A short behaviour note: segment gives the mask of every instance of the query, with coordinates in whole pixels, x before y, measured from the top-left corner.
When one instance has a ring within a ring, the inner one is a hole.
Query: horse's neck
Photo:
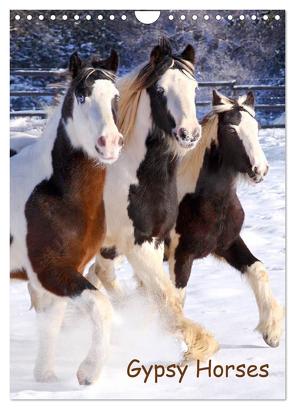
[[[202,167],[195,188],[195,192],[214,199],[214,197],[224,197],[225,201],[236,189],[236,181],[237,175],[235,171],[227,165],[223,159],[223,154],[217,142],[213,142],[210,147],[205,153]]]
[[[71,200],[79,202],[82,196],[89,195],[96,195],[96,199],[93,200],[89,199],[88,207],[94,206],[95,208],[102,198],[102,192],[105,175],[105,168],[96,163],[91,159],[87,155],[82,149],[73,147],[71,143],[71,135],[68,134],[62,120],[61,119],[57,131],[57,135],[52,152],[52,158],[53,174],[51,180],[57,190],[62,194],[66,194],[69,198]]]
[[[226,166],[221,166],[223,162],[218,144],[218,115],[210,113],[202,125],[203,134],[197,146],[183,158],[178,173],[177,181],[178,189],[178,197],[180,202],[185,194],[194,192],[201,189],[207,194],[211,195],[215,193],[228,194],[235,186],[236,175]]]

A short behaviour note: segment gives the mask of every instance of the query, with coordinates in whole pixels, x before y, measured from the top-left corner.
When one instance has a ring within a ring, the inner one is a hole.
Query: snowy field
[[[32,373],[37,344],[34,311],[29,310],[30,302],[25,283],[16,281],[11,282],[11,398],[16,399],[236,399],[283,399],[285,395],[285,337],[279,347],[274,349],[267,346],[258,333],[253,331],[258,321],[258,314],[254,297],[243,278],[231,268],[210,258],[194,263],[185,308],[187,316],[202,324],[213,333],[222,346],[212,360],[212,364],[240,364],[269,365],[269,376],[265,378],[238,378],[234,376],[215,378],[206,375],[196,378],[194,364],[189,367],[180,385],[177,378],[160,378],[156,385],[153,379],[144,383],[142,374],[135,378],[128,377],[126,371],[129,362],[136,358],[146,365],[177,363],[181,355],[181,347],[174,338],[162,329],[154,309],[145,299],[134,291],[134,284],[129,265],[124,261],[118,268],[118,275],[123,280],[128,296],[126,302],[116,309],[116,317],[112,331],[111,355],[98,383],[89,387],[79,386],[75,374],[78,366],[86,354],[90,340],[90,329],[87,317],[72,308],[68,309],[59,340],[56,371],[59,378],[59,383],[45,384],[35,382]],[[240,197],[246,213],[246,218],[242,236],[254,254],[265,263],[269,271],[272,287],[275,295],[281,303],[285,305],[285,190],[284,186],[285,170],[285,131],[280,129],[274,130],[261,130],[261,142],[270,164],[270,172],[264,182],[254,186],[246,184],[240,187]],[[21,118],[11,121],[11,132],[15,135],[21,132],[38,135],[43,125],[42,121]]]

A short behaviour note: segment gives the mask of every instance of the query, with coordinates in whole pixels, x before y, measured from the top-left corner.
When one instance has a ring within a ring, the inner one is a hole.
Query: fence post
[[[236,83],[236,80],[233,80],[231,85],[232,95],[235,99],[236,96],[236,91],[235,87]]]

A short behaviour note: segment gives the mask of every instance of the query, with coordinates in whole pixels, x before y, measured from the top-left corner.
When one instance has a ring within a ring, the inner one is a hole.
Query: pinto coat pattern
[[[183,313],[180,299],[172,283],[164,272],[163,265],[163,239],[175,222],[177,213],[176,170],[180,159],[199,142],[201,135],[200,126],[196,118],[195,91],[197,84],[194,75],[194,48],[189,44],[180,55],[174,55],[169,42],[163,38],[161,43],[152,50],[149,61],[118,82],[121,98],[119,113],[120,130],[125,135],[125,148],[119,159],[107,172],[104,196],[106,207],[107,232],[103,247],[115,247],[118,254],[125,254],[139,282],[143,284],[149,294],[156,302],[165,325],[175,334],[182,338],[188,347],[185,358],[205,360],[217,350],[218,346],[212,335],[199,325],[187,319]],[[115,276],[114,261],[99,254],[87,277],[95,286],[99,280],[112,295],[121,295],[122,291]]]
[[[56,379],[54,371],[54,361],[56,340],[63,318],[63,314],[68,301],[74,302],[89,315],[92,325],[92,341],[88,354],[80,366],[77,375],[80,384],[89,384],[96,381],[106,357],[108,347],[112,308],[108,298],[101,293],[82,274],[85,266],[100,248],[105,234],[105,218],[103,192],[106,171],[104,163],[112,163],[119,155],[122,144],[122,137],[116,126],[113,113],[114,109],[113,102],[118,93],[114,83],[118,60],[118,55],[114,51],[106,61],[94,58],[84,63],[75,52],[70,59],[70,70],[72,77],[67,93],[53,115],[49,120],[43,135],[37,142],[25,148],[11,159],[11,270],[26,272],[29,279],[29,289],[33,305],[37,313],[39,330],[39,349],[34,371],[37,381],[52,381]]]
[[[270,288],[268,274],[265,267],[250,251],[242,239],[240,235],[244,219],[244,212],[236,191],[236,187],[238,175],[242,175],[257,183],[261,181],[268,171],[268,165],[258,140],[258,124],[254,117],[254,97],[251,92],[246,96],[237,100],[230,99],[214,91],[213,96],[213,112],[207,116],[203,122],[203,137],[202,141],[191,154],[184,158],[179,169],[177,180],[179,199],[178,217],[168,245],[170,275],[184,301],[185,291],[190,275],[193,261],[212,254],[227,262],[242,273],[246,275],[256,298],[260,319],[257,329],[261,332],[266,343],[273,347],[278,346],[282,330],[283,310],[273,296]]]

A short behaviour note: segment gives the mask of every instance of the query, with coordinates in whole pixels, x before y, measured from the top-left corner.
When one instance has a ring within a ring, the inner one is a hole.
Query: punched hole
[[[160,11],[135,11],[135,16],[137,19],[139,21],[144,24],[151,24],[157,21],[160,16]]]

